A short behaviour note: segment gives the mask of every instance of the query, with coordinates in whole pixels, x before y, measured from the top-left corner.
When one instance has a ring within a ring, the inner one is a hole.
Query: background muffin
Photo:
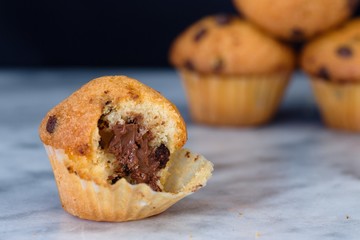
[[[312,80],[311,81],[315,95],[324,119],[327,125],[331,127],[343,129],[360,131],[360,36],[360,19],[355,19],[338,29],[323,35],[311,42],[304,48],[301,59],[301,64],[305,72],[309,74]]]
[[[181,73],[187,94],[191,115],[194,120],[201,123],[228,125],[256,125],[268,121],[275,112],[294,66],[294,56],[291,49],[273,39],[249,23],[237,17],[228,15],[217,15],[204,18],[194,24],[187,29],[174,41],[170,53],[170,61]]]
[[[338,25],[350,17],[355,10],[360,0],[290,0],[233,0],[236,8],[247,18],[271,33],[283,39],[294,41],[301,41],[309,38],[319,33],[327,30]]]

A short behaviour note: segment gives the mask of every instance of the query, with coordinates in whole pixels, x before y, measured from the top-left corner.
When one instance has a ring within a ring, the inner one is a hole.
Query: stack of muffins
[[[205,17],[185,30],[173,43],[170,52],[170,61],[179,70],[187,95],[191,117],[195,122],[213,125],[234,126],[255,126],[267,123],[275,114],[292,73],[295,69],[298,57],[302,69],[309,74],[317,101],[325,122],[329,127],[347,130],[360,131],[360,85],[356,83],[360,80],[360,19],[347,20],[352,16],[360,0],[276,0],[233,0],[234,5],[242,16],[236,16],[223,14]],[[293,43],[300,43],[304,45],[299,55],[292,48]]]

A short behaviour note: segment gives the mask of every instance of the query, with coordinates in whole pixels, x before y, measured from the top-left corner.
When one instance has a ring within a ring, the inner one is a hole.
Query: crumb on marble
[[[261,234],[260,232],[256,232],[255,235],[256,238],[258,238],[262,235]]]
[[[350,219],[350,216],[348,215],[346,215],[346,219]]]

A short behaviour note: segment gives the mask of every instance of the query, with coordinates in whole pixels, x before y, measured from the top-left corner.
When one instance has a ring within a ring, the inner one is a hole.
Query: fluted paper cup
[[[356,83],[343,83],[345,84],[331,82],[321,79],[317,78],[313,78],[311,81],[312,88],[323,119],[325,123],[328,127],[343,130],[360,132],[360,84]]]
[[[238,76],[232,75],[202,74],[186,70],[181,70],[180,72],[187,97],[191,116],[195,122],[213,125],[229,125],[248,126],[264,124],[272,118],[276,111],[282,98],[285,89],[288,83],[290,75],[289,71],[271,74]]]
[[[147,184],[141,184],[131,185],[125,179],[121,179],[113,185],[101,186],[92,181],[82,179],[74,172],[68,170],[65,163],[69,160],[69,156],[62,150],[45,145],[53,170],[58,189],[61,202],[64,209],[71,214],[81,218],[98,221],[125,221],[141,219],[158,214],[164,211],[181,199],[191,194],[206,184],[211,175],[213,169],[213,165],[201,155],[191,153],[189,150],[182,149],[174,153],[171,157],[165,169],[162,171],[160,180],[163,186],[163,192],[155,192]]]

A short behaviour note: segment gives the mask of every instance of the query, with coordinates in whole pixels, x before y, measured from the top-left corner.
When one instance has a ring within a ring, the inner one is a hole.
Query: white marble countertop
[[[3,70],[0,74],[0,239],[188,239],[360,239],[360,135],[332,131],[324,128],[320,121],[308,83],[303,75],[297,74],[290,85],[279,113],[273,123],[262,128],[244,129],[214,128],[194,125],[189,122],[184,96],[178,76],[171,70],[139,70],[90,69],[74,70],[69,69],[51,70]],[[62,210],[50,165],[37,133],[39,122],[48,110],[88,80],[99,75],[125,74],[136,78],[160,91],[178,106],[188,123],[189,140],[186,146],[204,155],[215,164],[215,172],[205,188],[181,201],[162,214],[144,220],[124,223],[100,223],[78,219]]]

